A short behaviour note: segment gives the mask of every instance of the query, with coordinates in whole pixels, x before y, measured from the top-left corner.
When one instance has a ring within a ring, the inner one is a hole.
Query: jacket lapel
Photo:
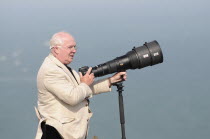
[[[50,59],[59,67],[68,75],[69,78],[70,76],[71,81],[75,84],[73,85],[78,85],[76,81],[73,76],[64,64],[63,64],[56,58],[50,53],[48,57]]]

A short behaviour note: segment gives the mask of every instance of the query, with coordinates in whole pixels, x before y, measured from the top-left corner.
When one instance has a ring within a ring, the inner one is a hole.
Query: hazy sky
[[[97,65],[122,55],[129,51],[135,46],[141,46],[146,42],[157,40],[161,46],[164,56],[164,63],[138,70],[128,70],[128,79],[124,84],[124,101],[126,125],[126,137],[132,139],[209,139],[210,135],[210,66],[209,62],[210,40],[210,16],[209,1],[205,0],[92,0],[84,1],[62,0],[58,1],[42,0],[0,0],[0,40],[1,44],[0,59],[0,130],[0,138],[9,139],[27,139],[34,138],[36,133],[38,122],[34,110],[37,100],[36,77],[37,72],[44,58],[48,55],[49,51],[48,41],[53,34],[59,31],[66,31],[71,33],[75,38],[79,47],[74,62],[69,65],[76,70],[83,65],[92,66]],[[112,92],[96,96],[91,99],[91,108],[94,114],[91,120],[89,134],[89,139],[96,135],[101,139],[114,139],[121,138],[121,132],[119,119],[118,100],[118,94],[113,86]]]

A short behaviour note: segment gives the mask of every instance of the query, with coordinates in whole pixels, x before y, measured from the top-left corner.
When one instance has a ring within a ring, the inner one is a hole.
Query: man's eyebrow
[[[78,45],[70,45],[67,47],[76,47]]]

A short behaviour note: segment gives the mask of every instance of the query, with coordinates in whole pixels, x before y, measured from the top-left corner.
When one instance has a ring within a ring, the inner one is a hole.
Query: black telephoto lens
[[[163,55],[160,47],[157,41],[151,41],[153,42],[145,43],[143,46],[135,47],[124,55],[116,58],[112,60],[102,64],[96,66],[92,68],[92,73],[94,73],[94,76],[97,77],[103,76],[109,74],[116,72],[124,71],[128,69],[140,69],[148,66],[152,66],[163,62]],[[88,68],[87,66],[86,66],[79,69],[79,72],[82,72],[83,75],[87,72]]]

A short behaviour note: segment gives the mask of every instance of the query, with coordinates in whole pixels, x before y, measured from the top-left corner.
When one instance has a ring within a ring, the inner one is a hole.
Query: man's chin
[[[67,65],[71,63],[73,60],[73,59],[66,61],[66,63]]]

